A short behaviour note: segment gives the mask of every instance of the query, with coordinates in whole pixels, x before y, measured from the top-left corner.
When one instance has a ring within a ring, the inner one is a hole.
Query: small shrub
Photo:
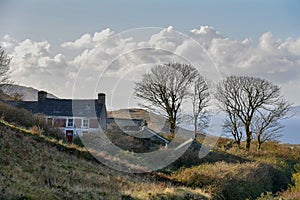
[[[269,191],[275,193],[284,187],[289,179],[269,165],[257,162],[235,163],[217,162],[213,164],[202,164],[198,166],[180,170],[172,175],[171,178],[181,182],[188,186],[195,187],[199,187],[204,189],[209,188],[214,188],[212,192],[226,199],[238,199],[255,198],[261,195],[261,193]]]
[[[6,104],[2,103],[0,103],[0,115],[2,119],[10,123],[20,127],[23,127],[32,131],[32,133],[40,135],[40,134],[57,139],[58,140],[65,140],[65,136],[64,135],[60,129],[50,127],[46,122],[44,116],[40,114],[34,114],[27,110],[23,109],[16,108]]]
[[[35,125],[31,127],[30,131],[32,134],[39,135],[43,134],[43,129],[38,126]]]
[[[292,187],[291,188],[292,191],[300,191],[300,164],[297,164],[293,167],[295,168],[295,172],[296,173],[292,174],[292,179],[294,183],[294,186]]]

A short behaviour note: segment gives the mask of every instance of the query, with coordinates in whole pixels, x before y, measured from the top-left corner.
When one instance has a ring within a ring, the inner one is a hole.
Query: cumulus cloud
[[[10,35],[6,35],[1,39],[0,44],[0,46],[6,49],[11,49],[9,48],[13,47],[16,42],[16,40],[14,40]]]
[[[60,45],[64,53],[60,53],[59,49],[51,53],[51,44],[47,41],[36,41],[30,40],[18,41],[7,35],[0,40],[2,46],[7,49],[13,57],[12,64],[13,78],[19,83],[52,90],[59,95],[63,96],[65,88],[71,91],[72,83],[75,79],[88,80],[91,85],[101,74],[105,73],[110,77],[116,78],[128,73],[134,73],[135,69],[145,65],[149,66],[169,60],[174,61],[190,62],[211,79],[218,80],[218,69],[223,74],[244,74],[262,77],[282,86],[283,90],[292,101],[300,103],[300,97],[291,96],[291,91],[300,89],[296,86],[300,84],[300,38],[275,38],[271,32],[263,33],[258,42],[253,42],[251,38],[246,38],[242,40],[234,40],[223,35],[210,26],[202,26],[197,29],[192,29],[187,35],[177,32],[172,26],[159,30],[142,40],[138,40],[129,34],[116,33],[108,28],[92,34],[88,33],[84,34],[74,41],[66,41]],[[82,77],[76,77],[79,69]],[[133,75],[129,78],[135,78],[139,76]]]
[[[76,49],[87,49],[92,48],[98,45],[114,34],[114,32],[107,28],[108,29],[105,29],[100,32],[95,32],[93,36],[93,37],[89,34],[87,33],[83,35],[78,39],[73,42],[65,42],[61,44],[61,47],[73,50]]]
[[[70,73],[76,71],[77,69],[69,63],[64,55],[60,53],[52,55],[50,42],[46,41],[35,41],[28,39],[19,42],[12,39],[11,47],[6,49],[12,58],[11,65],[10,63],[11,70],[11,74],[12,78],[16,83],[34,87],[40,89],[44,89],[62,94],[66,84],[73,80],[68,79]],[[10,36],[6,37],[10,39]],[[71,92],[68,93],[71,95]]]

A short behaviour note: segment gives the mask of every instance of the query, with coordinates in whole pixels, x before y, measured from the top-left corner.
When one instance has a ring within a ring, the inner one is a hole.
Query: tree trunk
[[[240,144],[240,140],[237,140],[235,141],[239,149],[241,147]]]
[[[262,149],[261,148],[262,143],[260,142],[258,142],[258,148],[257,149],[258,151]]]
[[[247,125],[245,125],[246,139],[246,149],[249,150],[250,148],[252,136],[252,132],[250,130],[250,125],[245,124]]]
[[[197,118],[199,117],[195,117],[194,121],[194,125],[195,139],[197,136],[198,126],[198,122]]]
[[[172,137],[173,139],[175,135],[176,124],[175,120],[171,118],[170,120],[169,118],[169,130]]]
[[[257,150],[259,151],[261,148],[262,143],[263,143],[260,138],[260,136],[259,134],[257,139],[258,141],[258,145]]]

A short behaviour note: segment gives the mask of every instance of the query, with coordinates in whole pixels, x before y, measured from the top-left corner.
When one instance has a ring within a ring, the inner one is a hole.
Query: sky
[[[11,65],[12,73],[12,79],[19,84],[36,88],[46,90],[62,98],[93,98],[96,92],[106,92],[112,108],[126,107],[136,103],[132,95],[134,83],[142,73],[146,71],[155,64],[164,62],[168,60],[186,61],[194,65],[210,79],[216,82],[220,80],[221,76],[232,74],[246,74],[268,79],[281,87],[284,95],[288,100],[296,105],[300,105],[300,96],[294,91],[300,91],[300,15],[299,11],[300,3],[296,0],[247,0],[243,1],[233,0],[224,1],[196,0],[181,1],[177,0],[171,1],[151,0],[147,1],[133,0],[92,0],[88,1],[74,0],[0,0],[0,44],[13,58]]]

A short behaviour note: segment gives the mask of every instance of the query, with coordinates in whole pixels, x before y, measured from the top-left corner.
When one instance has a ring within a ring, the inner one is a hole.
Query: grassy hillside
[[[227,199],[254,199],[262,195],[265,197],[260,199],[270,199],[284,197],[284,199],[300,199],[300,183],[296,183],[300,181],[300,146],[294,145],[286,145],[270,142],[265,145],[262,151],[251,150],[247,151],[234,146],[230,148],[227,147],[230,140],[224,139],[220,139],[218,144],[208,156],[203,159],[195,166],[182,168],[174,172],[168,176],[171,180],[180,182],[187,186],[194,187],[198,187],[210,193],[214,198]],[[268,193],[267,197],[263,195]]]
[[[256,151],[255,143],[250,151],[238,148],[228,139],[220,139],[217,146],[203,159],[198,159],[198,151],[201,146],[198,142],[194,142],[191,148],[178,160],[169,166],[157,172],[140,174],[132,174],[115,171],[96,161],[85,149],[73,144],[66,144],[56,131],[52,132],[44,126],[39,117],[32,115],[24,110],[19,110],[1,104],[0,109],[1,118],[0,127],[0,199],[129,199],[236,199],[278,199],[282,197],[286,199],[300,199],[300,145],[281,144],[269,142],[264,145],[262,151]]]
[[[44,135],[39,132],[31,131],[25,127],[20,128],[17,124],[8,123],[1,121],[0,126],[0,199],[106,199],[159,199],[164,198],[183,199],[189,197],[197,199],[209,197],[209,195],[204,193],[201,189],[185,187],[186,186],[174,186],[171,181],[163,180],[158,175],[152,174],[129,174],[116,171],[104,166],[92,158],[86,150],[75,145],[69,145],[60,140],[55,139]]]

